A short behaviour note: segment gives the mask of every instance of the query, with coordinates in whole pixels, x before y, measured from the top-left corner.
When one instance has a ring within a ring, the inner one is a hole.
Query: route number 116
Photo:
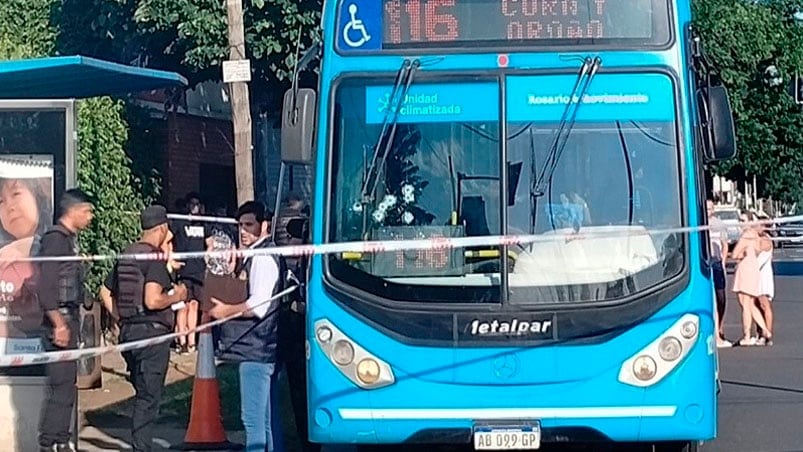
[[[458,19],[448,12],[448,8],[455,6],[455,0],[393,0],[385,3],[385,16],[389,23],[388,31],[391,43],[398,44],[405,42],[453,41],[459,37]]]

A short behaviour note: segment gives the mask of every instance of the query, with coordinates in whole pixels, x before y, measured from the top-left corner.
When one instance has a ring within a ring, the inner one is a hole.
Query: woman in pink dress
[[[737,343],[742,346],[756,345],[758,339],[751,336],[752,324],[754,320],[762,329],[767,330],[765,321],[756,305],[756,301],[761,294],[760,275],[758,256],[760,249],[760,238],[757,228],[751,225],[744,225],[742,234],[731,256],[738,261],[734,277],[733,292],[737,294],[742,311],[743,338]],[[747,220],[751,221],[755,219],[748,214]]]
[[[758,345],[773,346],[773,322],[774,316],[771,302],[775,295],[774,274],[772,265],[773,253],[773,243],[765,225],[761,225],[758,229],[760,240],[759,253],[757,257],[759,266],[760,276],[760,295],[758,299],[758,307],[763,317],[768,328],[767,330],[757,329],[758,341]]]

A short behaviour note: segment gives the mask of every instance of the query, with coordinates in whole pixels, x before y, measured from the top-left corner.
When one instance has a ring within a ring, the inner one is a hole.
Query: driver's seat
[[[485,236],[490,235],[490,232],[487,220],[484,197],[480,196],[466,196],[462,198],[461,207],[461,216],[460,220],[465,224],[465,232],[467,237],[476,236]]]

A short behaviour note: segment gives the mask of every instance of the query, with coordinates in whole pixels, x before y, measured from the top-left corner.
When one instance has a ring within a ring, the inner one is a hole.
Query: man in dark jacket
[[[242,312],[244,317],[230,320],[220,326],[219,355],[221,360],[239,364],[241,396],[241,415],[246,434],[246,451],[272,451],[283,449],[276,443],[280,437],[278,417],[275,376],[277,371],[278,339],[278,310],[279,300],[271,300],[281,289],[281,263],[277,256],[261,254],[245,258],[239,270],[240,276],[248,281],[248,298],[244,300],[229,300],[225,303],[211,297],[213,306],[208,313],[215,318],[222,318]],[[239,224],[241,248],[253,250],[263,249],[273,245],[269,238],[269,226],[272,214],[261,203],[252,201],[244,204],[238,209],[237,218]]]
[[[52,335],[45,341],[49,351],[77,348],[79,327],[80,307],[86,303],[84,291],[84,264],[78,261],[45,261],[40,264],[40,281],[37,289],[38,297],[44,312],[46,324],[52,329]],[[77,369],[75,361],[55,362],[46,366],[48,379],[47,396],[42,409],[40,421],[39,442],[41,451],[74,451],[75,447],[70,441],[70,424],[75,405]],[[77,233],[87,228],[93,219],[93,207],[88,196],[79,189],[65,191],[58,204],[58,220],[56,225],[42,236],[39,257],[78,256]]]

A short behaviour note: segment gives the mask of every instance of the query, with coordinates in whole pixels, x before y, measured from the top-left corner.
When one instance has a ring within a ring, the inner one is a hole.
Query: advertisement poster
[[[41,330],[43,316],[35,291],[35,263],[15,260],[36,255],[42,234],[53,224],[53,163],[51,157],[43,155],[12,155],[0,155],[0,354],[16,354],[42,351]]]

